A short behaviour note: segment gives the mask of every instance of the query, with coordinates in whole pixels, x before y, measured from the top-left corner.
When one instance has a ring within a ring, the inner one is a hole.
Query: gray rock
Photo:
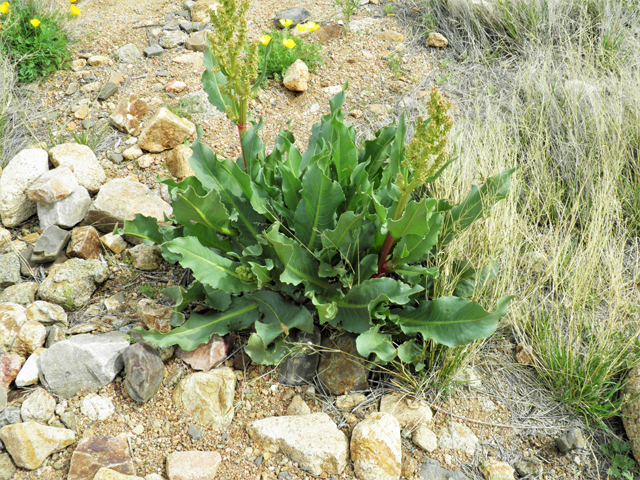
[[[45,348],[49,348],[56,343],[63,341],[66,337],[65,334],[66,328],[64,329],[56,325],[52,325],[54,326],[48,327],[47,338],[45,342]]]
[[[59,414],[60,421],[68,428],[74,431],[74,432],[78,432],[79,428],[79,422],[77,417],[74,412],[66,411]]]
[[[536,458],[524,458],[514,463],[514,467],[518,474],[523,477],[529,476],[531,478],[541,478],[543,474],[543,467],[541,462]]]
[[[182,24],[184,20],[176,18],[173,18],[167,22],[163,25],[162,30],[167,31],[175,31],[179,30],[181,22]]]
[[[116,93],[117,93],[120,87],[117,83],[107,82],[101,89],[98,94],[98,100],[103,101],[108,99]]]
[[[398,420],[392,414],[377,412],[369,415],[354,427],[351,437],[350,451],[356,477],[361,480],[396,480],[401,476],[402,456],[402,444]]]
[[[52,164],[57,167],[61,165],[69,166],[73,170],[74,174],[80,185],[87,189],[90,194],[95,194],[106,180],[106,175],[103,167],[101,166],[92,150],[88,146],[75,143],[66,143],[54,147],[50,149],[49,154]]]
[[[161,387],[164,376],[164,365],[158,353],[152,348],[144,344],[135,344],[126,348],[122,353],[124,364],[125,376],[124,385],[127,392],[132,399],[139,403],[144,403],[151,399],[158,391]]]
[[[145,271],[150,271],[157,270],[162,263],[163,259],[160,246],[154,245],[146,245],[140,244],[128,250],[129,257],[130,257],[132,266],[137,269]]]
[[[420,469],[419,474],[423,480],[469,480],[469,478],[460,472],[447,470],[441,467],[438,461],[425,457],[424,461]]]
[[[55,412],[56,402],[55,398],[52,396],[42,388],[37,388],[24,400],[20,411],[23,422],[35,422],[45,424],[52,418]]]
[[[0,428],[13,424],[22,423],[22,419],[20,413],[21,407],[17,406],[9,406],[0,412]]]
[[[208,45],[207,32],[203,31],[192,33],[186,41],[185,45],[188,50],[199,52],[204,52]]]
[[[94,390],[111,382],[123,367],[122,352],[130,345],[127,336],[121,332],[115,331],[99,335],[83,334],[74,336],[66,340],[56,343],[46,350],[39,358],[40,376],[42,384],[55,394],[68,399],[73,396],[82,388]]]
[[[84,219],[91,204],[91,199],[86,187],[78,186],[73,193],[61,200],[51,203],[37,203],[37,212],[41,229],[45,230],[49,226],[54,225],[66,228],[70,228],[78,224]]]
[[[159,45],[165,49],[172,49],[177,47],[185,43],[186,39],[188,38],[187,34],[179,30],[173,31],[164,30],[160,35],[158,39]]]
[[[146,47],[143,52],[146,57],[150,57],[157,56],[161,55],[164,51],[164,50],[165,49],[158,45],[153,45]]]
[[[567,432],[562,435],[556,439],[556,446],[561,453],[565,453],[566,452],[577,448],[581,449],[586,447],[586,442],[583,436],[581,429],[577,428],[572,428]]]
[[[318,378],[328,391],[335,395],[340,395],[352,391],[363,390],[368,388],[368,371],[365,366],[364,359],[358,354],[356,346],[355,337],[348,334],[344,334],[333,339],[329,338],[323,340],[322,345],[330,351],[321,353],[320,364],[318,368]]]
[[[202,438],[203,434],[203,429],[197,425],[193,424],[190,424],[188,428],[188,433],[194,440],[198,440]]]
[[[17,284],[21,282],[20,271],[20,264],[19,257],[12,253],[5,255],[0,255],[0,289],[4,289],[10,286]]]
[[[114,164],[119,165],[123,162],[124,158],[124,156],[122,154],[118,153],[110,153],[108,156],[109,160],[111,160]]]
[[[89,301],[98,284],[103,283],[108,277],[108,267],[102,262],[98,260],[86,260],[73,258],[61,264],[55,265],[51,268],[48,276],[38,289],[38,296],[43,300],[65,306],[70,309],[82,307]]]
[[[17,469],[12,460],[11,459],[10,455],[6,453],[2,453],[0,456],[0,480],[11,480],[13,477]]]
[[[68,325],[68,321],[67,314],[61,306],[51,303],[39,300],[27,306],[25,311],[27,320],[31,320],[36,321],[46,326],[55,325],[66,328]]]
[[[286,358],[279,366],[278,382],[284,385],[299,385],[312,383],[315,376],[320,356],[318,352],[310,350],[306,353],[302,351],[292,356]],[[302,331],[297,332],[295,340],[298,343],[305,343],[311,345],[320,345],[321,341],[321,336],[319,328],[315,325],[313,333],[310,334]]]
[[[470,428],[461,423],[451,421],[448,426],[441,427],[438,433],[438,443],[439,447],[445,449],[465,452],[468,455],[473,456],[478,443],[478,438]]]
[[[4,289],[0,294],[0,303],[11,302],[26,306],[30,304],[34,301],[37,290],[39,286],[36,282],[22,282]]]
[[[276,28],[283,29],[283,25],[280,23],[280,19],[288,19],[292,20],[292,24],[289,28],[291,29],[298,24],[306,22],[311,16],[309,12],[305,8],[298,7],[282,12],[275,15],[273,22]]]
[[[25,149],[12,158],[9,163],[4,169],[0,178],[0,217],[4,227],[14,227],[33,215],[36,210],[36,203],[28,199],[26,191],[40,176],[48,170],[48,156],[46,151],[41,149]]]
[[[197,32],[203,30],[205,26],[202,22],[181,22],[180,25],[180,29],[188,33]]]
[[[31,201],[38,202],[50,203],[59,201],[73,193],[78,186],[78,182],[71,169],[65,165],[43,173],[26,191],[27,196]]]
[[[134,44],[130,43],[114,51],[113,54],[115,58],[117,63],[135,63],[142,58],[140,51]]]
[[[66,246],[71,236],[71,232],[61,229],[55,225],[51,225],[44,230],[42,235],[39,238],[34,247],[31,257],[32,260],[37,263],[45,263],[54,261]]]
[[[75,433],[71,430],[46,426],[32,422],[4,426],[0,431],[0,438],[17,466],[29,470],[36,470],[48,456],[65,448],[75,441]]]

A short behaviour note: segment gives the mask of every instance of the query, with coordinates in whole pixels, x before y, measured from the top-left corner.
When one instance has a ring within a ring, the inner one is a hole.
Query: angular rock
[[[425,457],[419,473],[423,480],[469,480],[469,478],[460,472],[447,470],[441,467],[438,461]]]
[[[111,82],[108,82],[101,88],[98,94],[98,100],[103,101],[108,99],[116,93],[117,93],[119,89],[119,85]]]
[[[167,49],[172,49],[184,44],[189,35],[181,31],[177,30],[172,31],[168,30],[163,30],[163,31],[158,38],[158,43],[162,48]]]
[[[88,212],[85,222],[104,232],[113,232],[115,226],[124,227],[124,220],[134,220],[135,213],[156,218],[160,222],[164,222],[164,214],[172,216],[172,207],[156,195],[143,184],[122,179],[116,179],[104,184]]]
[[[38,360],[44,349],[38,349],[29,356],[17,375],[15,379],[15,385],[20,388],[36,384],[39,380],[39,371]]]
[[[184,177],[194,176],[195,174],[189,164],[188,160],[193,154],[193,150],[185,145],[181,144],[172,149],[167,155],[166,160],[167,167],[173,176],[179,180],[186,178]]]
[[[134,146],[128,148],[122,152],[123,157],[128,160],[135,160],[141,157],[143,154],[142,150],[136,145],[132,145]]]
[[[69,258],[94,259],[98,259],[102,251],[102,247],[97,230],[91,226],[75,227],[71,233],[71,239],[68,245],[66,253]]]
[[[27,321],[25,307],[21,305],[13,303],[4,303],[0,305],[0,348],[7,350],[12,348],[21,326]]]
[[[280,23],[280,19],[289,19],[293,21],[289,28],[291,29],[300,23],[304,23],[309,20],[311,16],[309,12],[304,8],[300,7],[296,7],[280,13],[276,14],[273,20],[275,27],[279,29],[284,29],[283,25]]]
[[[449,426],[441,428],[438,435],[438,444],[440,448],[462,452],[463,452],[470,456],[473,456],[478,442],[478,438],[466,425],[456,422],[451,422]]]
[[[201,22],[181,22],[179,26],[180,26],[180,29],[187,33],[198,32],[204,29],[205,25]]]
[[[79,432],[79,426],[77,416],[72,412],[63,412],[59,414],[60,420],[65,426],[75,432]]]
[[[326,413],[313,413],[315,414],[273,417],[255,421],[247,425],[247,432],[259,448],[274,454],[280,451],[290,458],[292,462],[297,462],[301,468],[315,475],[319,475],[323,472],[339,475],[347,465],[349,452],[349,445],[346,437]]]
[[[81,222],[84,218],[91,204],[91,198],[86,188],[79,185],[72,194],[59,201],[52,203],[37,203],[37,210],[38,216],[40,223],[40,227],[44,230],[50,226],[54,225],[66,228],[70,228]]]
[[[325,45],[329,44],[330,41],[341,37],[344,35],[344,26],[335,24],[331,24],[329,25],[321,26],[319,29],[312,33],[313,36],[320,44]]]
[[[13,424],[22,423],[20,412],[20,406],[9,406],[0,412],[0,428]]]
[[[387,30],[376,34],[376,36],[379,40],[383,40],[388,41],[392,43],[402,43],[404,40],[404,34],[391,30]]]
[[[288,356],[279,366],[278,382],[284,385],[299,385],[312,383],[316,373],[320,356],[318,352],[311,349],[307,352],[301,351],[292,356]],[[301,331],[295,333],[295,342],[310,345],[318,345],[322,342],[319,327],[315,326],[312,334]]]
[[[308,415],[311,413],[308,405],[304,401],[300,395],[295,395],[291,401],[286,411],[285,415]]]
[[[135,475],[135,471],[128,444],[125,440],[119,438],[102,436],[84,438],[80,441],[71,458],[71,463],[67,480],[80,480],[93,479],[96,473],[102,468],[107,468],[126,475]]]
[[[25,306],[33,303],[39,285],[35,282],[24,282],[5,288],[0,295],[0,303],[9,302],[16,303]]]
[[[391,414],[398,420],[401,428],[415,429],[418,425],[431,422],[432,418],[432,412],[428,404],[422,400],[418,400],[401,393],[394,393],[386,395],[381,398],[379,411]]]
[[[11,383],[17,376],[25,361],[23,357],[15,353],[8,353],[0,356],[0,387],[4,388],[7,392]]]
[[[25,399],[21,407],[21,417],[23,422],[35,422],[45,424],[53,417],[56,405],[56,399],[42,388],[37,388]]]
[[[514,476],[515,472],[514,468],[508,464],[504,462],[500,462],[495,460],[489,460],[481,467],[483,475],[486,480],[515,480]]]
[[[428,35],[427,42],[427,46],[431,47],[442,48],[446,47],[448,44],[448,40],[441,34],[436,32],[432,32]]]
[[[5,253],[2,249],[6,246],[10,244],[12,239],[11,232],[1,226],[0,227],[0,252]]]
[[[514,463],[514,467],[515,469],[521,477],[542,478],[543,472],[543,467],[541,461],[536,458],[524,458]]]
[[[46,301],[69,307],[78,308],[84,306],[90,299],[97,286],[105,281],[108,275],[108,267],[99,260],[84,260],[75,258],[52,267],[48,276],[38,289],[38,296]]]
[[[140,99],[135,94],[130,94],[120,100],[113,114],[109,118],[110,123],[119,130],[125,133],[136,136],[140,133],[140,124],[143,116],[148,110],[148,103]]]
[[[114,470],[102,467],[93,478],[93,480],[145,480],[144,478],[134,475],[126,475],[118,472]]]
[[[129,43],[118,49],[113,52],[116,62],[121,63],[135,63],[143,57],[135,44]]]
[[[44,301],[38,300],[27,306],[25,311],[26,319],[38,322],[44,325],[58,325],[65,328],[68,326],[68,321],[67,314],[61,306]]]
[[[87,60],[90,66],[98,66],[98,67],[102,66],[111,65],[113,64],[113,59],[112,61],[109,57],[98,55],[94,55],[90,57]]]
[[[580,428],[573,428],[568,431],[556,439],[556,446],[561,453],[564,453],[570,450],[577,449],[581,449],[586,448],[586,442],[583,436],[582,432]]]
[[[96,394],[89,394],[82,401],[80,409],[81,413],[93,421],[104,421],[116,413],[115,407],[110,399]]]
[[[203,53],[198,52],[192,53],[180,55],[173,58],[172,62],[184,65],[191,66],[195,69],[200,69],[204,68],[204,57]]]
[[[0,480],[11,480],[13,477],[17,469],[12,460],[11,459],[10,455],[6,453],[2,453],[0,456]]]
[[[146,57],[152,57],[161,55],[164,51],[164,50],[161,46],[157,45],[153,45],[146,47],[143,52]]]
[[[0,255],[0,289],[3,289],[21,282],[20,272],[21,274],[20,265],[20,261],[18,256],[12,253],[5,255]]]
[[[28,199],[26,191],[40,176],[48,170],[48,156],[46,151],[37,148],[23,150],[11,159],[9,163],[4,169],[0,178],[0,218],[4,227],[14,227],[30,217],[36,212],[36,203]]]
[[[86,388],[91,391],[110,383],[123,368],[122,352],[130,345],[126,334],[117,331],[96,335],[86,334],[76,335],[66,340],[56,343],[43,352],[39,359],[40,372],[40,380],[51,392],[64,398],[69,398],[73,396],[82,388]]]
[[[89,193],[93,194],[97,192],[106,180],[106,175],[103,168],[97,160],[95,155],[92,150],[88,146],[75,143],[68,143],[54,146],[49,152],[49,156],[54,167],[62,166],[67,166],[72,169],[79,185],[87,189]]]
[[[282,82],[286,88],[292,91],[299,92],[304,92],[308,89],[309,71],[308,67],[301,59],[297,59],[287,70]]]
[[[110,233],[100,237],[101,243],[114,253],[117,254],[121,253],[127,246],[126,242],[122,236],[117,234]]]
[[[401,474],[402,454],[402,446],[399,423],[391,414],[377,412],[371,414],[364,420],[357,424],[352,433],[350,447],[351,459],[353,463],[355,475],[361,480],[398,480]]]
[[[222,460],[221,456],[218,452],[206,451],[186,451],[184,452],[176,452],[172,453],[167,456],[166,469],[169,480],[206,480],[216,478],[216,472]]]
[[[175,356],[181,359],[188,364],[195,370],[208,371],[222,363],[226,358],[228,354],[228,347],[224,339],[217,335],[213,335],[207,343],[199,345],[194,351],[184,351],[179,346]]]
[[[154,245],[146,245],[140,244],[128,250],[129,257],[130,257],[132,266],[137,269],[145,271],[153,271],[158,269],[162,263],[163,259],[160,246]]]
[[[6,426],[0,429],[0,438],[17,466],[29,470],[36,470],[48,456],[65,448],[75,441],[75,433],[67,429],[45,426],[35,422],[25,422]]]
[[[12,351],[23,357],[27,357],[44,345],[46,338],[46,330],[45,326],[35,321],[27,321],[21,325],[12,347]]]
[[[219,367],[211,371],[194,373],[182,379],[175,388],[172,395],[173,402],[176,406],[183,407],[187,412],[191,413],[196,421],[211,428],[222,428],[230,425],[234,415],[234,409],[233,402],[235,390],[236,378],[233,370],[227,367]]]
[[[318,370],[318,378],[327,389],[334,395],[341,395],[356,390],[363,390],[368,388],[368,373],[364,365],[364,359],[359,355],[357,351],[354,337],[348,334],[344,334],[334,339],[326,338],[321,344],[329,350],[338,350],[338,352],[332,351],[322,353]]]
[[[432,431],[425,425],[421,424],[416,429],[413,434],[412,440],[416,445],[424,450],[429,453],[433,452],[438,446],[438,440],[436,434]]]
[[[42,174],[26,191],[27,197],[30,201],[49,203],[57,202],[73,193],[78,186],[77,180],[71,169],[67,166],[62,166],[48,171]]]
[[[161,387],[164,376],[164,365],[158,353],[150,346],[143,344],[137,343],[126,348],[123,352],[123,356],[125,376],[124,385],[127,392],[132,399],[139,403],[144,403],[151,399],[158,391]]]
[[[66,328],[62,328],[57,325],[54,325],[49,328],[47,336],[47,339],[45,343],[45,347],[48,348],[57,343],[66,339]]]
[[[199,52],[204,52],[208,46],[207,39],[207,32],[202,31],[198,31],[191,34],[187,40],[186,39],[185,45],[188,50]]]
[[[65,247],[71,235],[69,231],[64,230],[52,224],[45,229],[35,245],[31,256],[31,260],[37,263],[47,263],[55,260]]]
[[[351,394],[343,395],[337,397],[335,403],[337,408],[343,411],[350,411],[366,400],[365,395],[359,393],[355,394]]]
[[[162,107],[155,116],[146,122],[138,141],[138,146],[142,149],[154,153],[158,153],[175,147],[180,144],[184,143],[184,140],[193,136],[195,132],[195,126],[192,122],[181,118],[169,111],[166,107]]]
[[[172,81],[166,85],[165,90],[167,92],[174,93],[178,93],[182,92],[187,88],[187,84],[185,82],[179,81]]]
[[[215,12],[220,4],[219,0],[198,0],[191,8],[191,18],[196,22],[211,23],[210,14]]]

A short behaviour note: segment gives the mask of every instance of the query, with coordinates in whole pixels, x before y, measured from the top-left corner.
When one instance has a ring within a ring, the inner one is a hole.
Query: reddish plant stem
[[[376,278],[380,277],[385,274],[388,265],[386,261],[387,257],[389,254],[392,245],[394,241],[394,239],[389,232],[388,232],[380,251],[378,265],[378,273],[373,277]]]

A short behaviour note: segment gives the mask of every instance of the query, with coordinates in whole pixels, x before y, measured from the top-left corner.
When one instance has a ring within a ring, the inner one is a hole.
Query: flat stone
[[[148,103],[139,98],[135,95],[131,94],[122,98],[119,102],[114,112],[110,115],[109,120],[111,124],[119,130],[125,133],[136,136],[140,134],[140,127],[141,121],[144,115],[148,110]],[[123,153],[124,157],[130,159],[127,155]]]
[[[391,414],[398,420],[401,428],[415,429],[419,425],[432,422],[432,412],[428,404],[422,400],[417,400],[405,394],[399,393],[393,393],[385,395],[381,398],[379,411]]]
[[[583,436],[581,429],[577,428],[573,428],[568,431],[556,439],[556,446],[561,453],[564,453],[570,450],[578,448],[579,449],[586,448],[586,442]]]
[[[294,355],[286,357],[280,365],[278,369],[278,382],[285,385],[299,385],[312,383],[316,373],[320,356],[316,350],[311,349],[308,351],[299,351]],[[296,331],[294,339],[296,343],[305,343],[309,345],[319,345],[321,342],[321,336],[319,328],[315,326],[312,334],[301,331]]]
[[[371,414],[364,420],[357,424],[352,433],[351,438],[350,450],[355,474],[359,480],[398,480],[401,474],[402,456],[402,444],[399,424],[395,417],[386,413],[375,412]]]
[[[25,312],[27,321],[28,320],[36,321],[46,326],[53,325],[57,325],[66,328],[68,325],[68,318],[66,313],[62,307],[58,305],[44,301],[38,300],[27,306]]]
[[[113,65],[113,59],[112,61],[109,57],[98,55],[92,55],[87,60],[90,66],[96,66],[98,67],[102,66]]]
[[[173,81],[168,83],[165,87],[165,91],[171,93],[178,93],[182,92],[187,88],[187,84],[185,82],[179,81]]]
[[[307,415],[311,413],[308,405],[304,401],[300,395],[295,395],[289,405],[286,411],[285,415]]]
[[[92,150],[88,146],[75,143],[66,143],[53,147],[49,152],[49,156],[52,163],[55,167],[63,165],[71,168],[79,184],[86,189],[91,194],[95,194],[106,180],[106,175],[103,167],[101,166]]]
[[[152,271],[157,270],[161,266],[163,259],[160,246],[154,245],[148,245],[140,244],[128,250],[129,257],[130,257],[132,266],[137,269],[145,271]]]
[[[56,399],[42,388],[37,388],[24,400],[20,411],[23,422],[37,422],[45,425],[54,415],[56,404]]]
[[[368,388],[368,372],[365,367],[363,358],[358,354],[354,337],[348,334],[345,334],[333,339],[328,338],[322,341],[322,346],[332,351],[322,353],[319,367],[318,368],[318,378],[329,392],[335,395],[341,395],[348,392],[358,390],[363,390]]]
[[[208,371],[222,363],[228,355],[229,351],[228,345],[223,338],[217,335],[213,335],[207,343],[199,345],[195,350],[189,351],[184,351],[179,346],[176,352],[176,357],[181,359],[195,370]]]
[[[172,31],[170,30],[163,30],[163,31],[158,38],[158,43],[162,48],[167,49],[172,49],[184,44],[189,35],[181,31],[177,30]]]
[[[75,227],[71,233],[71,238],[66,253],[69,258],[94,259],[98,259],[102,251],[102,247],[97,230],[91,226]]]
[[[101,88],[98,94],[98,100],[103,101],[107,100],[112,96],[119,91],[119,85],[114,83],[108,82]]]
[[[541,461],[536,458],[524,458],[514,463],[514,467],[518,474],[522,477],[530,476],[530,478],[542,478],[543,472],[543,467]]]
[[[20,388],[37,384],[39,380],[39,374],[40,370],[38,364],[38,360],[44,349],[38,349],[29,356],[17,375],[15,379],[15,385]]]
[[[179,26],[180,26],[180,29],[187,33],[198,32],[204,29],[205,27],[204,23],[200,22],[181,22]]]
[[[78,186],[77,180],[71,169],[67,166],[62,166],[48,171],[44,173],[27,189],[26,193],[29,200],[36,202],[50,203],[59,201],[73,193]]]
[[[87,304],[96,288],[108,278],[108,267],[102,262],[98,260],[85,260],[73,258],[61,264],[54,265],[49,272],[48,276],[38,289],[38,296],[43,300],[65,306],[71,310],[79,308]]]
[[[414,432],[412,439],[414,443],[419,447],[425,451],[429,453],[433,452],[438,446],[438,440],[436,434],[425,425],[419,425]]]
[[[12,347],[12,351],[23,357],[27,357],[44,345],[46,338],[46,327],[38,322],[28,320],[20,326],[18,333]]]
[[[41,229],[45,229],[53,225],[65,228],[71,228],[81,222],[85,217],[91,204],[91,198],[86,188],[79,185],[72,194],[59,201],[52,203],[37,203],[37,211]]]
[[[422,465],[420,469],[419,474],[423,480],[469,480],[469,478],[460,472],[447,470],[441,467],[438,461],[425,457]]]
[[[483,475],[486,480],[514,480],[515,471],[513,467],[506,463],[494,460],[489,460],[481,466]]]
[[[168,152],[166,159],[167,167],[172,175],[177,179],[180,180],[190,176],[194,176],[195,174],[189,164],[188,160],[193,154],[193,150],[185,145],[184,144],[180,144]]]
[[[6,426],[0,429],[0,438],[17,466],[29,470],[36,470],[48,456],[65,448],[75,441],[75,433],[67,429],[45,426],[35,422],[25,422]]]
[[[0,178],[0,218],[4,227],[14,227],[31,217],[36,211],[36,203],[28,199],[26,191],[40,176],[48,170],[48,156],[45,150],[37,148],[23,150],[12,158],[4,169]]]
[[[9,302],[16,303],[25,306],[30,304],[34,301],[37,290],[39,286],[36,282],[23,282],[5,288],[0,294],[0,303]]]
[[[107,333],[95,335],[89,334],[76,335],[66,340],[56,343],[43,352],[39,359],[41,383],[51,392],[64,398],[69,398],[75,395],[82,387],[90,391],[110,383],[123,368],[122,352],[129,346],[128,338],[124,333],[117,331]]]
[[[21,276],[20,261],[18,256],[12,253],[5,255],[0,255],[0,289],[3,289],[21,282]]]
[[[115,50],[113,54],[115,58],[118,63],[133,64],[140,60],[142,56],[139,50],[135,44],[129,43]]]
[[[71,458],[71,463],[67,480],[81,480],[92,479],[101,468],[107,468],[126,475],[135,475],[135,469],[130,453],[128,443],[124,440],[120,438],[103,436],[85,438],[80,441]]]
[[[117,234],[110,233],[100,237],[101,243],[114,253],[119,254],[127,248],[127,244],[123,237]]]
[[[123,352],[124,369],[125,373],[124,387],[131,398],[139,403],[144,403],[151,399],[159,390],[162,384],[165,369],[164,364],[158,353],[151,347],[145,344],[137,343],[126,348]]]
[[[186,451],[184,452],[175,452],[168,455],[166,463],[166,469],[169,480],[207,480],[216,478],[218,468],[222,461],[221,455],[217,452],[207,451]]]
[[[473,456],[478,442],[478,438],[466,425],[456,422],[450,422],[449,427],[442,427],[438,434],[438,444],[440,448],[462,452],[463,452],[470,456]]]
[[[169,111],[166,107],[162,107],[155,116],[146,122],[138,140],[138,146],[142,149],[154,153],[158,153],[168,149],[172,149],[178,145],[184,143],[185,139],[192,137],[195,133],[195,126],[192,122],[181,118]]]
[[[60,421],[68,428],[75,432],[79,432],[79,422],[77,416],[73,412],[67,411],[59,414]]]
[[[164,51],[164,47],[163,49],[160,45],[153,45],[146,47],[143,51],[144,55],[147,57],[152,57],[161,55]]]
[[[235,390],[236,378],[233,370],[227,367],[219,367],[208,372],[200,372],[192,374],[182,379],[175,388],[172,395],[172,399],[174,404],[185,409],[198,422],[211,428],[222,428],[230,425],[234,415],[234,409],[233,402]]]
[[[305,23],[311,16],[309,12],[304,8],[300,7],[296,7],[283,12],[277,13],[273,20],[274,26],[279,29],[284,29],[283,25],[280,23],[280,19],[288,19],[292,20],[292,24],[288,27],[291,29],[295,26],[301,23]]]
[[[330,41],[342,37],[344,34],[344,28],[342,25],[334,24],[322,26],[319,29],[312,33],[312,35],[320,44],[324,45],[328,45]]]
[[[319,475],[323,472],[330,474],[340,475],[347,465],[349,452],[349,445],[345,434],[340,430],[326,413],[313,413],[315,414],[272,417],[255,421],[247,425],[247,432],[258,448],[273,454],[281,452],[290,458],[291,462],[297,462],[300,468],[309,472],[314,475]]]
[[[66,339],[66,335],[67,329],[61,327],[57,325],[54,325],[49,328],[45,344],[45,348],[48,348],[57,343]]]
[[[71,233],[54,225],[51,225],[45,229],[43,233],[35,244],[31,257],[32,260],[37,263],[47,263],[55,260],[65,247],[71,235]]]
[[[93,421],[102,421],[106,420],[114,414],[117,413],[115,407],[110,399],[96,394],[89,394],[82,401],[80,409],[81,413]]]

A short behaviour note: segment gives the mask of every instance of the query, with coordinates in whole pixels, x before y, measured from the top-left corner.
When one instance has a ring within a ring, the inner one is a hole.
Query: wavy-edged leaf
[[[438,213],[430,216],[428,224],[428,232],[424,236],[412,235],[405,235],[397,242],[394,248],[391,262],[393,266],[417,263],[426,259],[430,256],[433,246],[437,243],[442,223],[442,215]]]
[[[464,266],[462,271],[456,275],[454,274],[459,280],[454,290],[453,294],[458,297],[467,298],[473,296],[477,289],[484,287],[488,282],[495,278],[498,272],[498,262],[496,260],[490,264],[485,266],[478,271],[466,265]]]
[[[437,343],[452,347],[465,345],[480,339],[489,337],[495,330],[500,319],[507,314],[509,301],[513,298],[512,296],[499,298],[495,311],[491,313],[486,311],[477,303],[470,300],[456,297],[442,297],[435,300],[422,302],[417,308],[408,307],[391,310],[392,315],[396,315],[396,321],[404,333],[412,335],[420,333],[424,339],[432,339]]]
[[[199,281],[193,281],[188,287],[176,286],[166,287],[159,292],[171,299],[175,302],[173,309],[174,312],[182,312],[191,302],[201,300],[205,298],[205,292],[204,287]]]
[[[279,165],[279,170],[281,174],[283,198],[284,198],[285,204],[288,209],[294,212],[298,206],[300,197],[300,191],[302,188],[302,183],[289,167],[285,165]]]
[[[366,252],[373,242],[373,231],[363,232],[363,228],[364,212],[357,215],[350,211],[346,211],[339,218],[335,229],[325,231],[321,237],[322,244],[325,248],[332,249],[339,251],[342,257],[352,264],[357,260],[357,254],[361,252]],[[373,228],[369,221],[367,226]]]
[[[332,159],[336,169],[338,182],[344,184],[343,179],[349,179],[357,164],[357,159],[358,151],[355,145],[349,129],[342,121],[334,118],[330,123],[331,133],[329,142],[332,148]]]
[[[273,261],[267,258],[266,261],[267,265],[266,266],[250,261],[248,262],[250,266],[252,273],[256,276],[257,284],[257,288],[259,289],[272,281],[271,274],[270,272],[273,267]],[[269,262],[272,265],[269,268]]]
[[[180,181],[177,181],[172,178],[168,178],[156,179],[161,183],[167,185],[170,194],[173,200],[175,193],[187,190],[187,188],[192,187],[195,191],[197,195],[201,196],[205,196],[208,192],[203,187],[201,182],[194,176],[189,176]]]
[[[269,348],[265,345],[261,337],[254,332],[249,338],[245,347],[245,351],[254,362],[263,365],[276,365],[280,363],[290,351],[282,339],[277,339]]]
[[[133,221],[125,220],[123,229],[118,230],[119,233],[125,235],[130,235],[141,239],[145,245],[151,245],[155,244],[160,245],[164,244],[165,239],[159,228],[157,219],[153,217],[148,217],[141,214],[136,214]]]
[[[388,220],[388,230],[394,239],[398,239],[406,235],[416,235],[422,237],[426,235],[430,230],[429,220],[436,206],[436,200],[428,198],[424,198],[419,202],[410,201],[406,206],[403,214],[399,220]]]
[[[418,363],[423,360],[423,350],[421,346],[417,342],[415,339],[410,339],[412,340],[407,341],[400,345],[397,349],[397,353],[398,357],[402,362],[416,365]]]
[[[255,324],[256,332],[263,341],[265,345],[268,345],[281,335],[288,336],[290,331],[295,328],[302,330],[310,334],[313,330],[313,318],[309,311],[305,308],[286,301],[280,294],[267,290],[263,290],[249,296],[256,302],[260,311],[263,315],[263,319]]]
[[[226,76],[220,71],[214,71],[217,65],[216,61],[209,46],[204,53],[204,61],[206,69],[202,76],[202,83],[204,91],[206,92],[210,103],[217,108],[220,112],[225,113],[227,105],[228,106],[233,108],[233,102],[222,92],[222,88],[227,82]]]
[[[382,363],[386,363],[394,359],[397,353],[392,341],[392,336],[389,334],[383,334],[379,333],[381,326],[377,325],[357,337],[356,342],[356,346],[359,354],[365,358],[369,357],[370,354],[375,353],[377,357]]]
[[[359,163],[369,161],[369,166],[367,170],[370,182],[378,185],[380,173],[385,161],[389,156],[391,145],[395,138],[396,128],[392,126],[387,126],[377,131],[373,140],[365,141],[363,147],[359,153]]]
[[[204,285],[205,297],[205,303],[215,310],[222,311],[226,311],[229,307],[231,303],[231,295],[228,293],[220,289],[215,289],[207,285]]]
[[[173,211],[176,221],[184,225],[190,226],[193,223],[201,224],[223,235],[232,236],[238,235],[237,231],[231,228],[229,214],[217,191],[212,190],[205,196],[199,196],[192,187],[188,187],[184,192],[177,194],[176,198],[173,202]]]
[[[400,276],[405,281],[410,284],[418,284],[424,286],[424,281],[426,276],[429,276],[433,278],[438,278],[439,274],[439,266],[429,268],[418,265],[402,265],[393,267],[390,271]]]
[[[234,297],[228,310],[222,312],[208,313],[203,315],[192,313],[189,319],[182,326],[164,334],[154,330],[145,331],[141,329],[135,329],[140,332],[143,339],[154,343],[161,347],[165,347],[178,344],[184,351],[192,351],[201,344],[208,342],[213,334],[225,335],[232,331],[236,331],[249,327],[258,320],[260,314],[255,303],[242,297]]]

